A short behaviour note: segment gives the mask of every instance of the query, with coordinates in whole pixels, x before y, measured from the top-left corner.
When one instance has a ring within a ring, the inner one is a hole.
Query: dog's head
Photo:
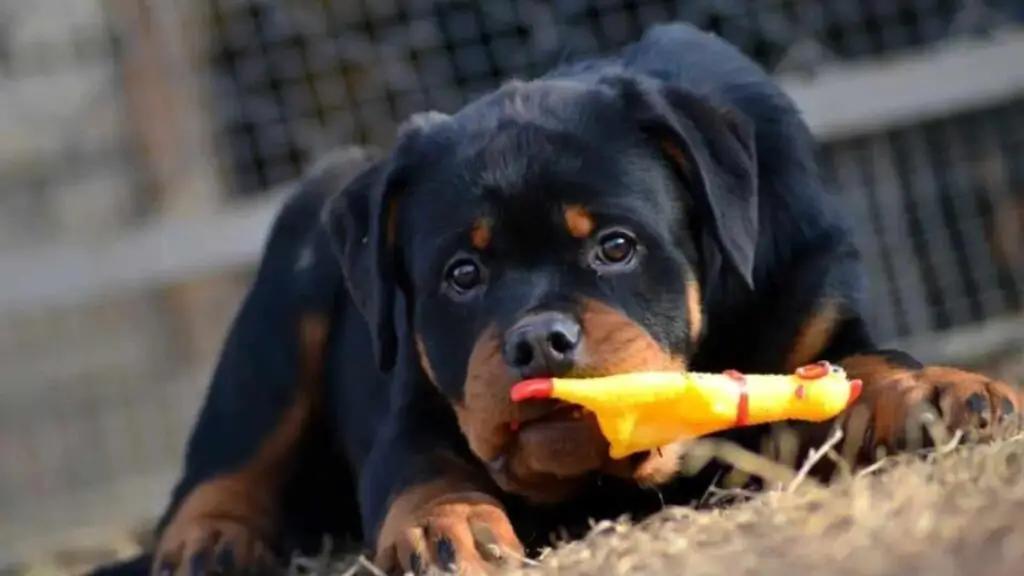
[[[503,488],[541,502],[567,498],[592,471],[633,474],[649,454],[611,463],[595,422],[566,406],[545,402],[512,404],[508,391],[515,382],[528,377],[608,375],[630,371],[683,369],[702,333],[702,283],[726,275],[750,285],[757,232],[755,164],[752,130],[745,118],[719,110],[686,91],[620,74],[610,74],[590,84],[559,80],[511,83],[450,116],[425,112],[404,125],[392,154],[355,179],[338,198],[343,262],[349,287],[372,332],[379,363],[385,371],[393,365],[398,347],[393,314],[407,313],[422,370],[450,402],[469,445]],[[396,311],[396,292],[403,291],[407,309]]]

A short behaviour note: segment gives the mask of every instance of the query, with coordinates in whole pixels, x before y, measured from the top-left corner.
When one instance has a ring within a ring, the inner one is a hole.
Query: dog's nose
[[[522,378],[542,377],[547,376],[556,377],[565,375],[575,366],[582,335],[581,327],[571,316],[557,312],[544,312],[525,318],[512,327],[505,336],[504,355],[506,363],[518,372]]]

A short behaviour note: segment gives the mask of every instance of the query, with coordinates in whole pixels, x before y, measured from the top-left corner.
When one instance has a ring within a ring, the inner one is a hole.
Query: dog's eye
[[[483,283],[483,273],[479,264],[471,258],[458,258],[450,263],[445,272],[445,282],[452,290],[458,294],[464,294],[471,291]]]
[[[603,266],[619,266],[629,264],[634,259],[637,249],[637,239],[627,232],[620,230],[612,230],[601,235],[598,239],[598,243],[593,256],[594,263]]]

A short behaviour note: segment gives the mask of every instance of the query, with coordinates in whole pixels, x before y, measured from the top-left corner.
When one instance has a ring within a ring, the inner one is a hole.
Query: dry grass
[[[841,575],[1020,576],[1024,562],[1024,436],[1016,435],[991,444],[939,449],[922,456],[900,456],[885,460],[882,465],[826,488],[799,479],[761,495],[750,495],[747,501],[725,509],[702,511],[671,507],[639,524],[601,522],[586,538],[550,549],[539,560],[505,572],[517,576],[634,574],[703,576],[786,575],[800,572]],[[349,558],[333,564],[322,559],[299,559],[292,568],[292,574],[343,575],[368,572],[365,562]]]
[[[711,446],[717,456],[750,473],[777,480],[777,489],[757,495],[730,493],[710,494],[712,498],[744,500],[735,506],[705,511],[672,507],[638,524],[608,521],[597,524],[587,538],[555,547],[538,560],[506,571],[509,576],[635,574],[685,576],[827,574],[839,576],[901,576],[923,574],[931,576],[1019,576],[1024,573],[1024,439],[1018,423],[1001,434],[1001,439],[990,444],[958,446],[954,442],[922,454],[889,457],[871,469],[854,474],[827,488],[800,476],[799,471],[781,470],[758,456],[731,446]],[[322,559],[297,559],[290,573],[326,576],[372,573],[364,559],[347,558],[335,563]],[[1008,355],[984,360],[974,369],[1014,382],[1024,381],[1024,356],[1016,349]]]
[[[891,457],[872,471],[851,476],[826,489],[790,470],[732,446],[708,444],[717,456],[751,473],[772,479],[779,488],[759,495],[725,492],[708,494],[710,500],[744,499],[737,505],[713,511],[670,508],[636,525],[603,521],[584,539],[558,546],[535,561],[505,572],[515,576],[633,574],[702,576],[789,575],[800,572],[837,575],[1019,576],[1024,573],[1024,437],[1015,428],[995,443],[934,450],[924,455]],[[123,555],[110,548],[57,551],[44,562],[0,568],[0,574],[68,575],[85,573],[87,566]],[[296,575],[341,576],[372,572],[362,558],[332,558],[327,554],[320,558],[296,559],[289,572]],[[971,368],[1014,382],[1024,382],[1024,357],[1018,348],[1006,356],[986,359]]]
[[[725,510],[701,512],[680,508],[668,509],[638,525],[601,524],[584,540],[558,547],[543,558],[542,564],[522,570],[518,574],[674,574],[699,575],[791,574],[795,572],[850,575],[957,574],[1020,575],[1024,561],[1024,440],[1015,439],[988,446],[974,447],[933,455],[924,461],[907,458],[893,459],[884,473],[862,476],[827,489],[809,486],[792,492],[772,491]]]
[[[764,494],[715,493],[710,498],[739,498],[747,500],[727,508],[704,511],[672,507],[634,526],[623,522],[601,522],[586,538],[551,549],[538,561],[505,571],[508,576],[637,574],[702,576],[789,575],[800,572],[837,575],[1021,576],[1024,564],[1024,435],[1014,435],[991,444],[939,449],[923,456],[894,456],[874,470],[859,474],[826,489],[789,471],[789,481]],[[330,559],[326,557],[297,559],[289,572],[296,575],[337,576],[371,573],[364,561],[353,557]],[[0,574],[80,575],[90,563],[86,558],[52,558],[47,563],[9,567]],[[749,471],[779,478],[780,470],[763,468],[760,458],[719,447],[719,456],[745,466]]]

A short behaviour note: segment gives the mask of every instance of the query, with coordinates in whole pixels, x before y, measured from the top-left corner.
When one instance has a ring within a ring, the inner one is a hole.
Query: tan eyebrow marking
[[[590,213],[584,208],[578,205],[570,205],[565,207],[563,214],[566,227],[571,235],[576,238],[581,239],[589,237],[595,228],[594,220]]]
[[[484,250],[490,245],[492,238],[492,225],[489,218],[480,218],[474,221],[470,234],[471,245],[478,250]]]

